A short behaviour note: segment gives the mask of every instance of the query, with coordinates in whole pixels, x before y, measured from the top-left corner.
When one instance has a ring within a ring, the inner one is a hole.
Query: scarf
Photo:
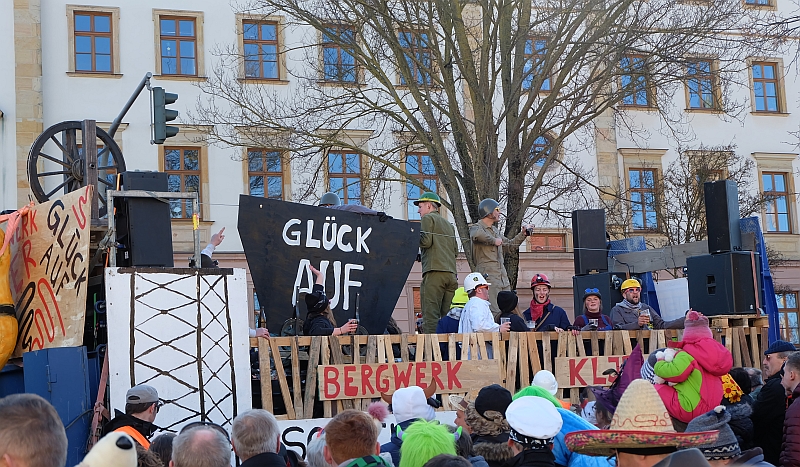
[[[635,305],[629,302],[625,299],[620,303],[623,307],[635,310],[639,310],[641,307],[641,302],[640,302],[636,304]]]
[[[588,311],[589,310],[584,307],[584,314],[587,318],[592,319],[601,319],[602,314],[598,309],[598,311],[593,313],[593,312]]]
[[[531,320],[538,321],[542,316],[545,308],[551,303],[549,299],[543,304],[536,303],[535,298],[530,301],[530,308]]]
[[[453,307],[455,308],[451,308],[447,314],[447,316],[451,318],[456,320],[460,320],[462,312],[464,308],[462,307]]]

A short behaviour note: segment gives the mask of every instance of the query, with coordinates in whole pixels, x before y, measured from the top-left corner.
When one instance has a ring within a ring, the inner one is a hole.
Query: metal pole
[[[139,84],[134,92],[129,99],[120,113],[113,122],[109,130],[108,134],[113,138],[122,120],[134,102],[138,97],[145,86],[149,86],[149,81],[152,76],[152,72],[147,72],[146,74]]]
[[[201,258],[199,222],[199,200],[196,192],[195,196],[192,200],[193,210],[193,224],[194,244],[194,248],[195,268],[201,268]]]
[[[107,209],[109,209],[108,216],[108,225],[110,233],[109,263],[109,267],[116,267],[117,247],[115,221],[115,214],[113,209],[114,203],[114,195],[117,190],[107,190]]]
[[[96,139],[96,122],[93,120],[83,120],[82,125],[82,144],[84,164],[83,171],[84,181],[87,186],[93,185],[94,189],[92,193],[91,206],[91,224],[96,226],[99,222],[99,198],[98,159]]]

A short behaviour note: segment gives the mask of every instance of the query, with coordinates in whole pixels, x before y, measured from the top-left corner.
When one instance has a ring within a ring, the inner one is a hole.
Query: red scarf
[[[537,303],[533,298],[530,303],[530,310],[531,320],[538,321],[542,316],[545,308],[550,303],[549,298],[545,303],[541,304]]]

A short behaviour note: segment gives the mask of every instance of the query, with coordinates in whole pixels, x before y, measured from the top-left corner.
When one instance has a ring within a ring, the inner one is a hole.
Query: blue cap
[[[776,340],[764,351],[764,355],[781,352],[793,352],[797,350],[794,345],[786,341],[782,340]]]

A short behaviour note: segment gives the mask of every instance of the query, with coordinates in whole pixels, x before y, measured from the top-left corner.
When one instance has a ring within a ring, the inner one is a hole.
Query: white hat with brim
[[[585,455],[608,456],[613,455],[615,450],[675,447],[679,449],[712,443],[719,437],[719,431],[711,431],[687,433],[679,433],[674,430],[670,417],[660,397],[651,383],[640,379],[632,381],[621,397],[608,430],[588,430],[572,432],[565,436],[565,443],[571,451]]]

